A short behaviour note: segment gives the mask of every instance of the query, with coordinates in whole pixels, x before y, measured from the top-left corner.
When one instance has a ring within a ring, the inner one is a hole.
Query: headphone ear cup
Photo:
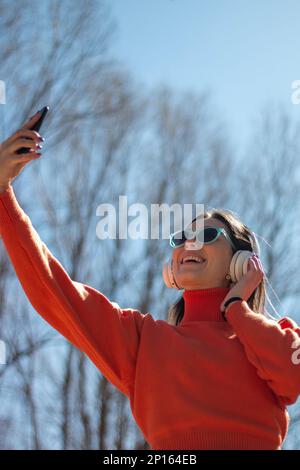
[[[248,263],[249,259],[253,254],[253,253],[247,250],[238,250],[233,256],[231,261],[230,268],[230,276],[233,282],[237,282],[247,273],[248,269]]]
[[[175,288],[179,290],[181,290],[181,288],[177,286],[177,285],[174,278],[172,270],[172,260],[171,260],[164,263],[163,264],[162,274],[165,284],[168,288]]]
[[[163,268],[162,273],[165,284],[168,288],[172,288],[173,287],[171,283],[170,275],[172,276],[170,264],[170,262],[166,262],[163,264]]]

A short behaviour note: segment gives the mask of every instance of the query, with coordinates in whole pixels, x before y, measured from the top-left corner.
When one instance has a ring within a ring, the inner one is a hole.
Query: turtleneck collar
[[[184,304],[184,315],[180,324],[192,321],[220,321],[224,322],[224,320],[219,307],[230,289],[229,287],[215,287],[211,288],[190,290],[185,290],[183,294]]]

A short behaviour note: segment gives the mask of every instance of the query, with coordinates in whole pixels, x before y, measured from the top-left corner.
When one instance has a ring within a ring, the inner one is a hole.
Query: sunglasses
[[[223,227],[208,227],[208,226],[203,229],[201,229],[194,231],[190,229],[186,229],[183,231],[178,231],[173,233],[169,235],[170,241],[170,246],[173,248],[177,248],[183,246],[187,240],[194,239],[196,236],[197,241],[202,242],[205,244],[209,244],[215,242],[222,233],[230,243],[235,250],[236,248],[226,231]]]

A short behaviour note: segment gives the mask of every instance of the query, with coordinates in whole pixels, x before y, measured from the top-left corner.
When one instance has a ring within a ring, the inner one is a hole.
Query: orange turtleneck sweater
[[[72,280],[41,239],[15,197],[14,191],[12,186],[0,194],[0,231],[2,239],[20,282],[32,306],[48,323],[90,358],[101,373],[129,399],[132,412],[138,426],[152,449],[280,449],[288,428],[289,417],[285,406],[295,402],[300,392],[300,329],[294,321],[286,317],[277,322],[252,311],[244,300],[231,304],[227,311],[227,322],[221,317],[220,306],[229,289],[221,287],[184,292],[184,316],[180,325],[175,326],[132,308],[122,308],[91,286]]]

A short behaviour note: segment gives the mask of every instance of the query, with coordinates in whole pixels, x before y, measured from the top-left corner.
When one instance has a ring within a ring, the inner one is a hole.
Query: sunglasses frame
[[[234,250],[236,249],[236,248],[230,237],[227,233],[225,229],[223,227],[207,226],[206,227],[199,229],[194,232],[192,230],[188,229],[182,231],[182,230],[173,233],[169,235],[170,241],[170,246],[173,248],[178,248],[184,246],[184,245],[188,239],[179,245],[176,245],[172,244],[172,240],[174,236],[175,235],[181,232],[181,233],[185,232],[186,233],[194,233],[194,237],[192,239],[196,237],[197,241],[198,240],[198,236],[200,232],[205,232],[203,231],[207,228],[212,228],[216,230],[217,234],[215,238],[211,241],[202,243],[206,244],[204,245],[214,243],[222,233],[225,237],[230,243]]]

